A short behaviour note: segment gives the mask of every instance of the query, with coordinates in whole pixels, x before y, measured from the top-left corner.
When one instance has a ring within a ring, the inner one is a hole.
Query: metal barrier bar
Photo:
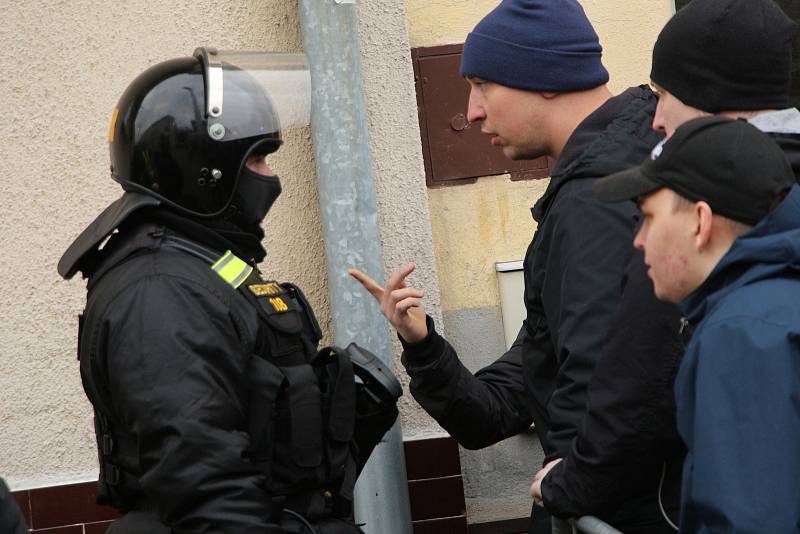
[[[593,516],[582,516],[576,520],[574,519],[570,520],[574,528],[579,532],[586,534],[622,534],[620,531],[611,526],[599,519]]]

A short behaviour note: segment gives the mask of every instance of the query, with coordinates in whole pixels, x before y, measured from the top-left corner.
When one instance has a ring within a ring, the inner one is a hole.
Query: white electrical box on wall
[[[501,311],[506,348],[510,348],[516,338],[526,316],[526,312],[524,304],[524,285],[523,260],[516,261],[496,262],[495,267],[498,277]]]

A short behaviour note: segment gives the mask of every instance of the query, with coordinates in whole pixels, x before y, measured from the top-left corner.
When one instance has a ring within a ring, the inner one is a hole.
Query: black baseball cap
[[[789,162],[781,149],[772,139],[744,120],[735,120],[718,116],[708,116],[689,121],[677,128],[673,136],[656,146],[642,165],[596,180],[594,187],[596,197],[603,201],[614,202],[636,199],[662,188],[668,188],[690,201],[706,201],[714,213],[754,226],[771,210],[778,195],[793,186],[796,180]]]

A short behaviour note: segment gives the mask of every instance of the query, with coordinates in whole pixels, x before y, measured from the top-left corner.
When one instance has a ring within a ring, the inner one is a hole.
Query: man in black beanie
[[[660,98],[653,124],[654,128],[671,136],[677,127],[690,119],[712,114],[745,119],[772,137],[781,146],[792,165],[796,175],[800,180],[800,112],[790,106],[789,96],[791,80],[792,50],[798,27],[773,0],[693,0],[677,12],[661,31],[654,48],[651,72],[652,83]]]
[[[634,203],[611,205],[594,200],[591,188],[596,178],[639,164],[663,136],[650,129],[657,97],[645,86],[631,88],[614,97],[609,90],[598,37],[576,0],[506,0],[484,18],[466,38],[460,72],[471,84],[468,115],[510,159],[530,159],[546,155],[556,159],[549,187],[531,211],[539,226],[524,260],[526,319],[512,348],[492,364],[472,375],[461,363],[453,347],[435,331],[433,321],[422,312],[421,293],[403,282],[414,267],[411,263],[392,274],[384,288],[359,271],[350,271],[380,303],[382,311],[396,329],[404,346],[403,362],[411,378],[410,390],[422,407],[466,448],[480,449],[527,430],[533,422],[546,455],[547,484],[540,486],[542,475],[534,481],[534,502],[561,518],[594,514],[627,533],[665,533],[673,531],[659,508],[659,480],[663,487],[663,507],[673,519],[677,516],[680,469],[684,450],[675,428],[671,384],[680,357],[679,316],[674,306],[656,301],[640,255],[631,245],[637,211]],[[569,526],[555,520],[554,531]],[[533,474],[539,466],[522,466]]]

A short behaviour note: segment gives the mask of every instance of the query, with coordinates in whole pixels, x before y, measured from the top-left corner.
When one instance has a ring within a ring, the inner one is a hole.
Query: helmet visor
[[[278,53],[235,51],[220,51],[210,48],[199,48],[194,54],[204,63],[206,91],[206,112],[209,136],[216,141],[223,142],[255,137],[280,139],[280,131],[309,125],[311,98],[311,88],[310,75],[305,55],[301,53]]]

